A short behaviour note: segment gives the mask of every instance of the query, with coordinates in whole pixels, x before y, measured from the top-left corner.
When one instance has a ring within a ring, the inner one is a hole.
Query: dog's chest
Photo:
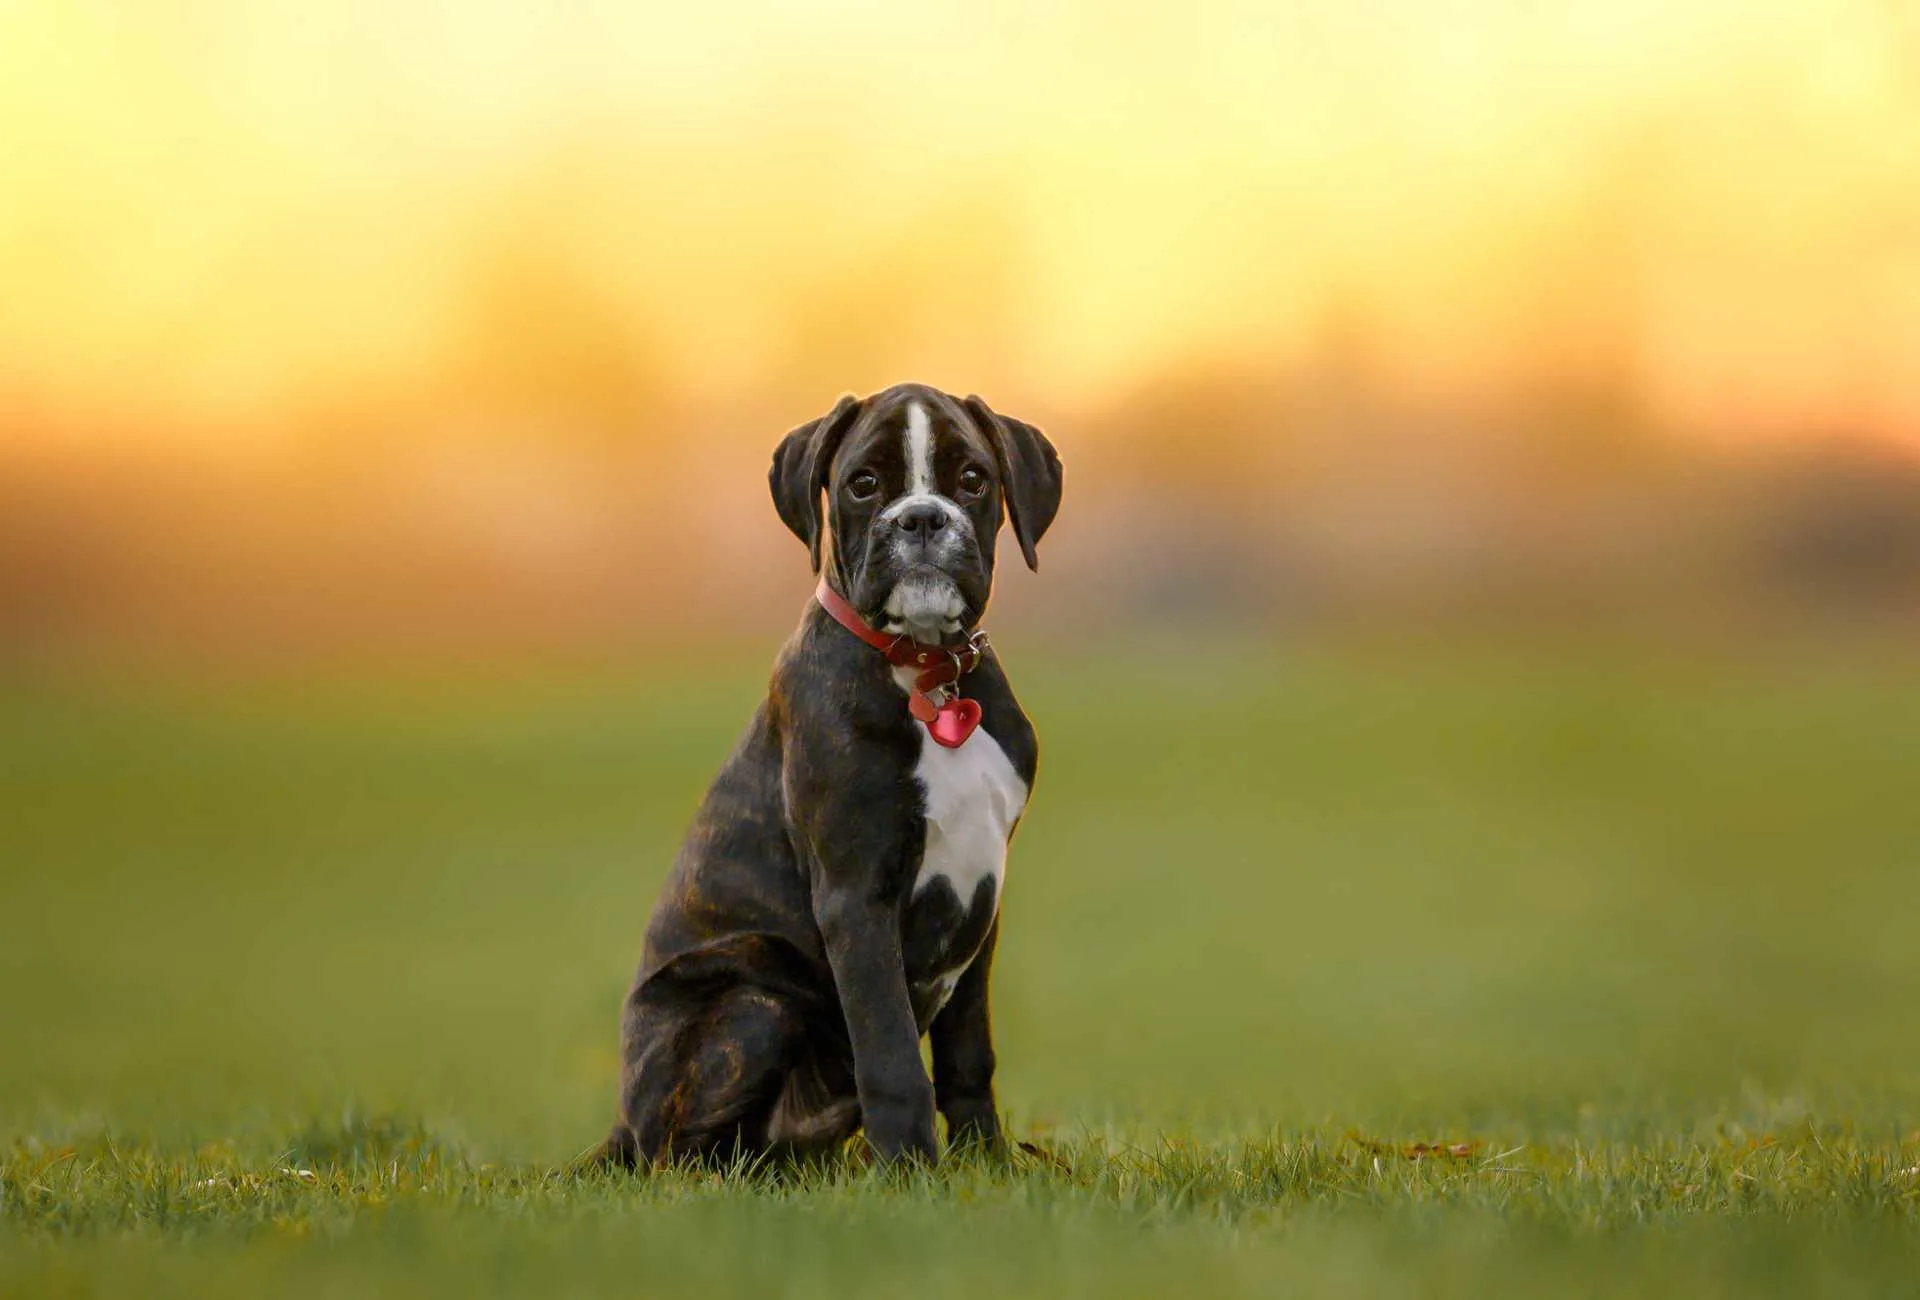
[[[923,733],[922,749],[914,774],[923,794],[925,825],[924,847],[907,912],[906,958],[916,1003],[928,1019],[944,1004],[958,978],[977,952],[997,912],[1010,836],[1030,793],[997,741],[982,727],[957,749],[945,749]]]
[[[992,879],[997,894],[1004,871],[1008,840],[1026,802],[1028,789],[995,739],[982,728],[958,749],[944,748],[925,733],[915,775],[925,801],[926,845],[914,886],[916,894],[943,879],[962,902],[973,900],[982,880]]]

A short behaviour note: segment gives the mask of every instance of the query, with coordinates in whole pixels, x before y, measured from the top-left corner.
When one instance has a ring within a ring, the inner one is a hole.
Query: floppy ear
[[[808,546],[813,570],[817,573],[821,566],[822,521],[819,502],[835,452],[862,405],[860,401],[849,394],[841,398],[827,415],[791,430],[774,451],[769,480],[774,503],[781,520]]]
[[[1062,496],[1062,465],[1053,446],[1037,427],[994,413],[980,397],[969,395],[963,405],[993,442],[1011,523],[1029,569],[1038,570],[1037,545],[1057,514]]]

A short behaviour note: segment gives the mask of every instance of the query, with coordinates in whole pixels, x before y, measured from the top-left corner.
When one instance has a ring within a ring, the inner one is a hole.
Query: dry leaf
[[[1069,1162],[1041,1144],[1024,1140],[1017,1140],[1017,1149],[1022,1153],[1050,1165],[1056,1172],[1071,1175],[1072,1168]]]
[[[1375,1155],[1386,1155],[1414,1161],[1430,1159],[1468,1159],[1477,1154],[1483,1144],[1477,1141],[1467,1141],[1448,1143],[1434,1143],[1416,1142],[1399,1146],[1367,1138],[1355,1133],[1348,1133],[1348,1139]]]

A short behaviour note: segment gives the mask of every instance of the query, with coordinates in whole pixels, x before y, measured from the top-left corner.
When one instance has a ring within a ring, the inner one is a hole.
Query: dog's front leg
[[[858,888],[840,888],[817,897],[815,912],[849,1033],[854,1058],[856,1087],[867,1139],[882,1160],[890,1162],[904,1156],[933,1161],[937,1155],[933,1088],[920,1059],[919,1039],[907,988],[897,912]]]
[[[988,997],[991,964],[998,931],[997,918],[977,955],[960,978],[950,999],[931,1023],[930,1032],[937,1106],[947,1122],[949,1144],[954,1147],[998,1148],[1002,1140],[993,1087],[996,1060],[992,1043]]]

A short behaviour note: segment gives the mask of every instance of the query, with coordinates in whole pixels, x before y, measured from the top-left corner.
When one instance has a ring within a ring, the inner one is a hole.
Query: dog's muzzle
[[[888,507],[878,519],[879,526],[890,530],[895,553],[904,563],[921,563],[943,566],[957,558],[972,539],[972,521],[956,504],[943,497],[929,494],[917,494],[902,498]]]

